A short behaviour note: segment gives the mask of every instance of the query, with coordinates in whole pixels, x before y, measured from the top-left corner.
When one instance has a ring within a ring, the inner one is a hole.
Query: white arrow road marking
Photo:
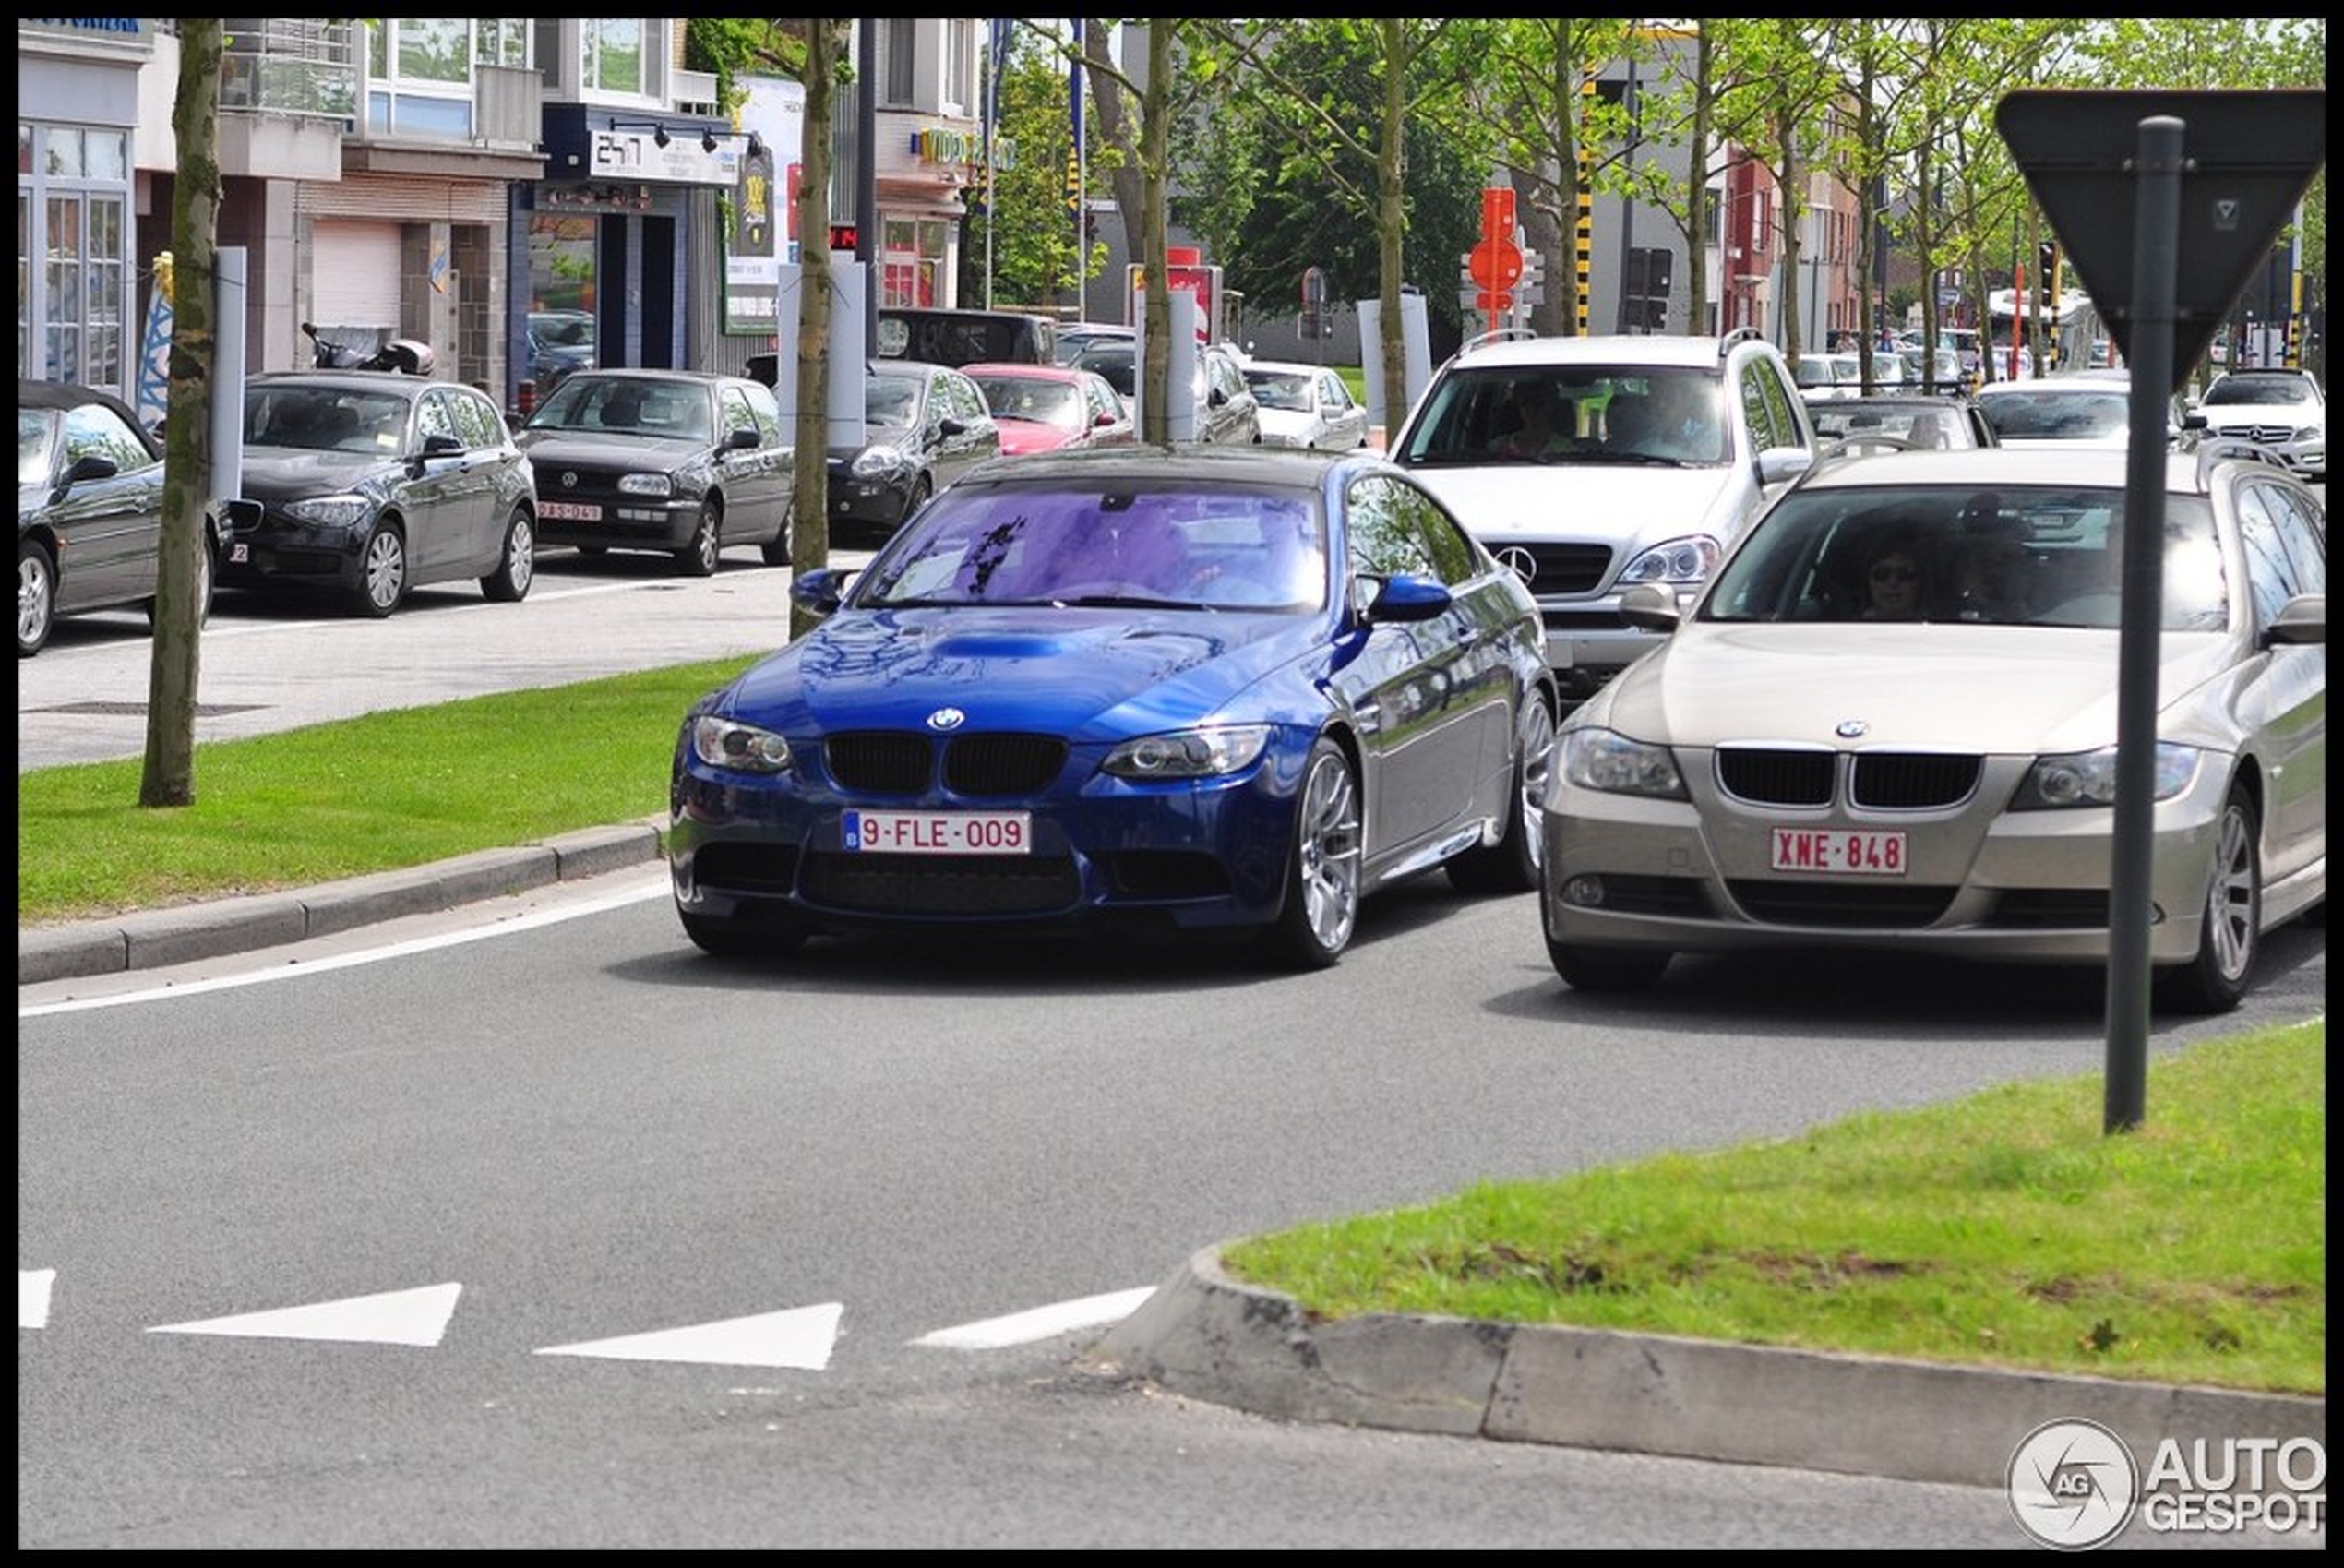
[[[462,1287],[458,1282],[430,1287],[358,1297],[293,1308],[151,1327],[149,1333],[177,1333],[328,1341],[380,1343],[436,1347],[443,1336]]]
[[[1154,1293],[1151,1287],[1085,1298],[933,1332],[910,1342],[915,1346],[964,1349],[995,1348],[1038,1341],[1067,1331],[1119,1322]]]
[[[46,1327],[55,1269],[30,1271],[19,1270],[19,1328]]]
[[[626,1336],[541,1348],[534,1353],[626,1359],[824,1370],[828,1364],[843,1310],[842,1303],[829,1303]]]

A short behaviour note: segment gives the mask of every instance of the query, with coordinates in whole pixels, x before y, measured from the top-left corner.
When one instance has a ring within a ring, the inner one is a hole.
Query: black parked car
[[[317,587],[337,593],[363,615],[388,616],[415,585],[475,578],[489,600],[519,601],[528,593],[535,567],[534,485],[530,460],[519,449],[494,402],[473,388],[407,376],[369,371],[273,372],[247,378],[244,412],[243,498],[232,503],[219,578],[223,585]]]
[[[539,543],[573,545],[591,554],[613,548],[668,553],[688,575],[710,576],[727,545],[758,545],[767,564],[788,564],[794,462],[777,401],[768,386],[746,377],[671,370],[606,369],[575,371],[525,419],[515,438],[535,468]]]
[[[48,642],[56,617],[128,605],[143,605],[152,617],[163,506],[163,456],[161,445],[118,397],[86,386],[19,379],[19,548],[18,640],[20,658],[35,655]],[[218,525],[207,518],[197,601],[209,612]]]
[[[942,365],[907,361],[882,361],[870,365],[866,386],[867,440],[861,448],[832,448],[828,451],[827,497],[832,530],[889,535],[934,494],[982,461],[1000,456],[999,430],[977,385],[963,373]]]

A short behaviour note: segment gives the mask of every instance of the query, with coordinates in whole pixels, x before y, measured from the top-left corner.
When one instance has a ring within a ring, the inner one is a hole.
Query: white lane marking
[[[76,999],[19,1008],[20,1020],[297,978],[309,975],[458,945],[594,914],[669,894],[669,884],[664,876],[656,883],[604,895],[574,904],[537,911],[474,928],[421,938],[373,949],[302,961],[266,970],[176,984],[163,984],[133,991]]]
[[[53,1269],[19,1271],[19,1328],[45,1328],[48,1319],[53,1286],[56,1271]]]
[[[1155,1287],[1151,1287],[1084,1298],[937,1331],[911,1341],[915,1346],[966,1349],[998,1348],[1046,1339],[1064,1332],[1119,1322],[1153,1295]]]
[[[542,1348],[533,1353],[637,1360],[825,1370],[835,1340],[843,1304],[829,1303],[625,1336]]]
[[[443,1336],[462,1287],[459,1283],[447,1284],[353,1298],[291,1308],[152,1327],[148,1332],[437,1347]]]

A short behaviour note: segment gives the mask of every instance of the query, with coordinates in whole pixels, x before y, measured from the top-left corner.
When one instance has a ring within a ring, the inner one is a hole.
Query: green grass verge
[[[137,804],[143,764],[138,760],[35,770],[19,775],[18,826],[20,927],[350,878],[664,812],[675,735],[688,703],[755,662],[743,657],[353,718],[262,736],[198,744],[191,807],[150,809]]]
[[[1553,1323],[2056,1372],[2300,1394],[2325,1393],[2325,1020],[2195,1047],[2151,1062],[2141,1128],[2106,1136],[2100,1076],[2003,1086],[1943,1107],[1860,1116],[1786,1140],[1659,1158],[1549,1180],[1480,1184],[1432,1205],[1303,1227],[1225,1248],[1231,1275],[1288,1295],[1322,1318],[1397,1311]]]

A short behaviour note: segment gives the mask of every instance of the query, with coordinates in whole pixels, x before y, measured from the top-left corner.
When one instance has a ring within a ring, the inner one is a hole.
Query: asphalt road
[[[2093,979],[1896,964],[1692,962],[1654,999],[1578,997],[1548,971],[1530,899],[1463,900],[1434,878],[1372,901],[1346,962],[1321,976],[1268,976],[1234,955],[1059,945],[817,940],[788,962],[721,964],[683,940],[656,866],[290,952],[144,976],[139,999],[49,1011],[19,994],[19,1542],[42,1547],[1305,1546],[2013,1546],[2022,1542],[2001,1491],[1265,1420],[1126,1382],[1085,1362],[1098,1326],[1204,1245],[1305,1220],[1422,1202],[1466,1184],[1795,1131],[1860,1108],[1923,1104],[2008,1080],[2092,1071],[2103,1053]],[[2245,1016],[2155,1030],[2154,1049],[2324,1006],[2324,940],[2290,932]],[[27,1271],[41,1275],[40,1326],[25,1323]]]

